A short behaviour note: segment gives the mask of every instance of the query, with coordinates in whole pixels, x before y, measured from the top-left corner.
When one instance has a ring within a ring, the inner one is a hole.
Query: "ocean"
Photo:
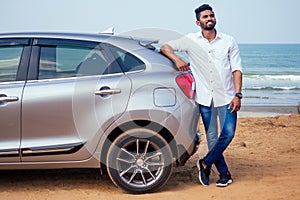
[[[243,67],[243,91],[244,97],[242,101],[244,105],[267,105],[290,106],[299,105],[300,101],[300,44],[241,44],[239,45]]]

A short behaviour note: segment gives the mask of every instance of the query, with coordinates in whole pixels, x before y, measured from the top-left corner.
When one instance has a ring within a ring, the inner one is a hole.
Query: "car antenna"
[[[111,27],[99,33],[102,34],[114,35],[114,29],[116,28],[112,27]]]

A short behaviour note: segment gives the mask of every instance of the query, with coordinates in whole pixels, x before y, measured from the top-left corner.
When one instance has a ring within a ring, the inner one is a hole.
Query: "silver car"
[[[108,173],[113,183],[129,193],[146,193],[158,190],[166,183],[172,172],[172,167],[183,165],[196,150],[198,139],[196,134],[198,109],[193,99],[194,93],[194,81],[191,74],[179,72],[171,61],[159,53],[153,46],[154,41],[141,40],[102,34],[35,33],[11,33],[9,34],[0,34],[0,169],[41,169],[64,168],[99,168]]]

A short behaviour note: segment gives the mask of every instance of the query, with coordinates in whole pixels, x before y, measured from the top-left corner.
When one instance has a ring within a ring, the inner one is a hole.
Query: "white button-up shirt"
[[[232,73],[237,70],[242,71],[242,65],[238,46],[233,37],[222,33],[218,33],[215,39],[210,42],[205,38],[203,36],[201,32],[191,33],[185,36],[167,43],[169,45],[176,51],[181,52],[186,52],[190,63],[190,67],[196,82],[196,94],[195,101],[200,104],[206,106],[210,106],[212,99],[215,107],[223,106],[229,104],[235,95],[235,91]]]

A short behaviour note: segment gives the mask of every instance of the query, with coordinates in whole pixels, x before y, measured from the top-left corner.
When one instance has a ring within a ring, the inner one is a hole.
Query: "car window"
[[[0,82],[6,82],[15,81],[16,79],[18,69],[22,52],[23,48],[23,46],[4,46],[0,47]]]
[[[42,46],[40,51],[39,70],[39,79],[65,78],[70,77],[75,77],[95,75],[100,75],[119,72],[122,70],[116,71],[112,71],[108,61],[107,60],[103,49],[87,48],[83,47],[65,46]]]
[[[116,60],[120,65],[122,68],[124,72],[135,71],[140,70],[144,70],[146,67],[144,63],[138,58],[130,53],[116,47],[112,46],[109,47],[113,54],[116,58]]]

